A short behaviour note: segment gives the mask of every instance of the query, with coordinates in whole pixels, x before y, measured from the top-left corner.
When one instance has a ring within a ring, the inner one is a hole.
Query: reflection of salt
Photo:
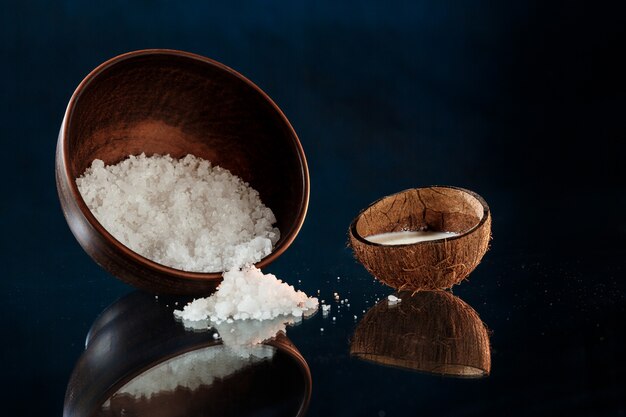
[[[265,341],[273,338],[280,332],[285,333],[287,325],[294,325],[300,321],[302,317],[286,316],[282,316],[271,320],[237,320],[223,321],[219,323],[212,323],[207,320],[195,321],[182,320],[182,322],[186,329],[197,331],[209,331],[211,325],[217,331],[213,336],[217,339],[222,339],[223,345],[232,352],[243,358],[247,357],[254,353],[257,345]]]
[[[191,390],[195,390],[202,386],[211,385],[215,380],[224,378],[246,367],[271,358],[275,352],[275,348],[265,345],[257,345],[253,348],[247,348],[247,356],[242,356],[239,352],[235,352],[223,345],[214,345],[185,353],[163,362],[149,369],[133,379],[123,386],[109,399],[103,404],[103,408],[109,408],[111,404],[111,399],[124,394],[137,398],[150,398],[161,393],[172,392],[178,388],[185,388]]]
[[[330,305],[322,304],[322,314],[324,318],[328,317],[329,313],[330,313],[331,307]]]
[[[280,332],[285,332],[287,325],[291,325],[296,321],[292,318],[288,319],[282,318],[261,321],[259,320],[238,320],[231,323],[223,322],[215,326],[222,338],[223,344],[234,352],[244,357],[250,353],[248,351],[256,349],[254,346],[273,338]]]
[[[205,319],[203,320],[184,320],[182,321],[185,328],[185,329],[195,331],[207,331],[210,327],[210,321]]]

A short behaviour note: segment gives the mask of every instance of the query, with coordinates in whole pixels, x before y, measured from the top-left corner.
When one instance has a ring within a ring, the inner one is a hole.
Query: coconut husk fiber
[[[427,291],[418,293],[404,292],[397,295],[402,301],[394,306],[385,299],[372,307],[357,326],[350,347],[351,354],[361,359],[380,364],[429,373],[455,377],[476,378],[489,375],[491,367],[490,345],[487,328],[473,309],[459,298],[445,291]]]
[[[409,189],[380,199],[359,213],[352,223],[349,230],[349,243],[357,260],[373,275],[386,284],[396,289],[412,291],[446,289],[461,282],[480,262],[488,248],[491,234],[491,216],[489,208],[484,199],[474,192],[460,188],[445,186]],[[365,237],[383,233],[405,231],[417,231],[424,230],[454,232],[458,235],[447,238],[402,245],[386,245],[370,242]]]

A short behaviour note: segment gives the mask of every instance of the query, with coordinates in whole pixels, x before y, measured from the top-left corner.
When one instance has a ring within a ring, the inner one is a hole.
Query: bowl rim
[[[377,247],[397,248],[410,247],[420,245],[426,246],[427,245],[438,244],[462,238],[470,234],[482,226],[487,220],[490,215],[490,210],[488,205],[484,199],[478,194],[473,191],[460,187],[445,185],[433,185],[427,186],[410,188],[388,195],[382,197],[376,200],[360,211],[351,224],[349,229],[350,235],[360,243],[366,245]],[[396,196],[414,190],[431,189],[434,188],[444,188],[456,190],[468,194],[477,200],[483,206],[483,213],[481,218],[478,223],[463,232],[450,237],[404,244],[400,244],[388,245],[372,242],[366,239],[357,232],[356,225],[365,211],[387,198]]]
[[[246,77],[235,70],[213,59],[189,52],[172,49],[154,48],[156,49],[144,49],[127,52],[113,57],[102,63],[95,68],[79,83],[68,102],[61,126],[59,146],[64,174],[74,199],[78,206],[81,213],[91,226],[106,240],[113,245],[126,256],[151,269],[183,280],[203,280],[210,281],[221,280],[224,271],[210,272],[200,272],[186,271],[163,265],[141,255],[126,246],[107,231],[95,217],[84,201],[75,181],[70,173],[68,156],[69,152],[69,144],[68,137],[69,127],[76,105],[82,94],[93,80],[109,68],[123,61],[141,56],[160,55],[180,57],[200,62],[229,73],[250,87],[265,100],[276,113],[288,129],[299,158],[303,184],[303,195],[300,204],[300,211],[296,220],[285,235],[285,240],[268,255],[254,265],[261,268],[271,263],[283,253],[293,242],[301,229],[307,214],[310,197],[310,179],[308,166],[304,150],[298,136],[293,127],[283,112],[273,100],[259,87]]]

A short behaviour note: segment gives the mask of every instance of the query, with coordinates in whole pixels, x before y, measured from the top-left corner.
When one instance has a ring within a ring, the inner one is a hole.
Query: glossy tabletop
[[[231,66],[260,86],[283,110],[300,138],[311,170],[311,199],[305,223],[293,245],[264,270],[331,304],[331,309],[287,328],[286,337],[266,346],[277,355],[247,371],[235,364],[204,404],[179,396],[168,397],[160,413],[196,412],[200,415],[291,415],[308,401],[308,416],[617,416],[626,414],[625,350],[626,346],[626,188],[623,176],[626,98],[623,75],[624,14],[617,10],[573,4],[563,7],[553,2],[490,5],[443,2],[272,2],[224,5],[196,1],[184,6],[169,2],[106,3],[42,2],[5,2],[0,20],[2,33],[2,120],[0,134],[5,152],[0,213],[2,266],[0,316],[3,330],[0,351],[4,363],[1,384],[2,416],[63,416],[67,385],[84,400],[100,401],[135,374],[182,353],[208,348],[202,367],[234,362],[213,362],[213,333],[188,333],[170,314],[177,300],[140,293],[102,271],[74,240],[61,211],[54,183],[54,153],[58,131],[71,92],[92,68],[121,52],[152,47],[181,49],[204,55]],[[487,201],[492,213],[493,241],[480,266],[463,282],[445,294],[402,295],[399,305],[388,306],[387,296],[395,291],[379,283],[356,261],[347,245],[349,225],[360,210],[379,198],[411,187],[448,184],[476,191]],[[70,380],[73,372],[86,361],[101,373]],[[120,321],[112,320],[130,301],[135,310]],[[65,402],[65,415],[81,415]],[[245,391],[257,383],[264,391]]]

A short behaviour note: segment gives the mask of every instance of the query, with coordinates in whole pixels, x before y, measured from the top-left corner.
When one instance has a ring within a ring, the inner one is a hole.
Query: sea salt
[[[227,170],[192,155],[179,159],[156,155],[148,157],[143,154],[126,159],[115,165],[105,166],[103,161],[96,159],[76,182],[83,199],[96,218],[116,239],[137,253],[158,263],[181,270],[199,272],[214,272],[237,268],[258,262],[270,253],[280,236],[279,230],[272,225],[277,221],[272,211],[262,203],[258,193],[241,179]]]
[[[175,316],[183,320],[194,321],[207,319],[218,324],[224,321],[245,319],[270,320],[280,316],[291,316],[298,317],[314,313],[318,306],[318,298],[309,297],[302,291],[295,290],[293,286],[287,284],[270,274],[263,274],[261,270],[253,266],[249,266],[239,270],[232,270],[224,273],[222,282],[215,293],[209,297],[196,299],[186,305],[183,310],[174,311]]]

